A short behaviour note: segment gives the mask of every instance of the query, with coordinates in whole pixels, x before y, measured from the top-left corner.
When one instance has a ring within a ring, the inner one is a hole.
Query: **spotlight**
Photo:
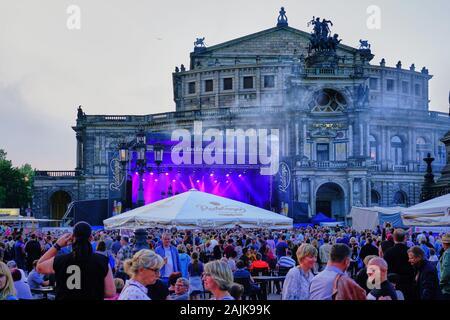
[[[242,174],[239,174],[238,176],[239,178],[242,177]]]
[[[198,183],[200,183],[200,180],[195,181]]]
[[[217,183],[217,180],[215,180],[214,183]]]
[[[149,174],[153,176],[154,173],[153,172],[149,172],[151,173]]]
[[[231,174],[226,174],[226,177],[229,177],[230,175]]]
[[[158,182],[158,179],[153,180],[156,182]]]
[[[212,173],[211,172],[210,177],[213,177],[215,175]]]
[[[176,182],[175,178],[174,180],[173,178],[172,182]]]
[[[165,175],[168,176],[170,174],[166,172]]]
[[[141,180],[144,182],[147,180],[143,179]]]
[[[226,182],[227,183],[229,183],[228,179]]]
[[[140,173],[137,172],[134,174],[138,175]]]

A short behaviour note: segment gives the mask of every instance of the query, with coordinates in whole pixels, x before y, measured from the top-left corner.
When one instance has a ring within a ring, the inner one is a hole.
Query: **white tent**
[[[350,218],[352,219],[352,228],[358,231],[363,231],[367,229],[373,230],[376,229],[377,225],[380,225],[380,214],[390,215],[394,215],[399,213],[404,207],[379,207],[375,206],[373,207],[352,207],[350,214]]]
[[[405,209],[401,211],[401,216],[404,224],[410,226],[450,226],[450,193],[418,204]]]
[[[285,216],[244,203],[203,192],[192,189],[190,191],[146,205],[104,220],[105,229],[132,229],[157,227],[162,228],[195,229],[226,228],[231,228],[238,225],[244,228],[255,228],[288,229],[293,227],[293,220]]]

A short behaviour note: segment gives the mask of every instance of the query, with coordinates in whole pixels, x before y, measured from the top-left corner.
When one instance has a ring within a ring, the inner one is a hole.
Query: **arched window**
[[[371,159],[376,161],[377,159],[377,142],[374,136],[370,135],[369,136],[370,153],[370,157]]]
[[[446,151],[444,143],[440,142],[438,144],[438,162],[443,163],[447,162],[446,161]]]
[[[391,139],[391,159],[394,163],[396,165],[401,165],[403,162],[403,143],[399,136],[393,136]]]
[[[407,203],[407,197],[405,193],[406,192],[401,191],[397,191],[394,195],[394,197],[393,201],[395,205],[406,205]]]
[[[374,205],[378,205],[380,202],[380,198],[381,200],[380,194],[375,190],[371,190],[371,204]]]
[[[423,159],[426,157],[428,152],[430,152],[429,147],[429,146],[426,142],[426,140],[422,137],[418,137],[416,140],[416,161],[420,162],[418,163],[423,163]]]
[[[335,90],[329,89],[318,90],[313,96],[313,100],[308,104],[312,112],[317,113],[329,113],[344,112],[347,106],[347,102],[343,95]]]

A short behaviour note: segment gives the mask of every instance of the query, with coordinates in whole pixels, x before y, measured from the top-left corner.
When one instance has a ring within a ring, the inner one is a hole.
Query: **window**
[[[275,86],[275,76],[273,75],[265,75],[264,78],[264,88],[274,88]]]
[[[253,76],[247,76],[243,78],[243,89],[252,89],[254,88],[253,81]]]
[[[329,144],[325,143],[318,143],[316,147],[317,147],[317,161],[329,161]]]
[[[417,162],[422,163],[423,159],[424,158],[426,157],[428,150],[429,149],[424,138],[422,137],[418,137],[416,140],[416,161],[419,161]]]
[[[188,94],[195,94],[196,90],[195,86],[196,88],[195,82],[189,82],[188,85]]]
[[[377,145],[375,137],[374,137],[371,135],[369,135],[370,153],[370,158],[373,160],[377,160]]]
[[[223,81],[223,90],[232,90],[233,88],[233,79],[231,78],[224,78]]]
[[[381,198],[379,193],[375,190],[371,190],[371,204],[374,205],[378,205],[380,202],[380,198]]]
[[[213,91],[213,80],[205,80],[205,92],[209,92]]]
[[[387,91],[391,92],[394,91],[394,80],[392,79],[387,79]]]
[[[403,161],[402,157],[403,155],[403,145],[402,140],[397,136],[395,136],[391,138],[391,159],[394,163],[396,165],[401,165]]]
[[[393,200],[394,204],[399,205],[406,205],[407,201],[407,197],[405,193],[403,191],[399,191],[395,193],[394,198]]]
[[[420,96],[421,95],[420,92],[420,84],[415,84],[415,94],[416,96]]]
[[[439,142],[438,149],[438,161],[442,163],[445,163],[446,153],[445,145],[441,142]]]
[[[408,89],[409,83],[405,81],[402,81],[402,93],[404,94],[408,94],[409,92],[409,87]]]
[[[371,90],[378,90],[378,79],[376,78],[370,78],[369,81],[369,86]]]

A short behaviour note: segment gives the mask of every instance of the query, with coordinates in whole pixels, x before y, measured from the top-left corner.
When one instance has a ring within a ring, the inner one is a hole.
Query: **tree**
[[[31,203],[32,195],[32,187],[34,176],[34,171],[30,165],[26,164],[20,168],[13,167],[12,162],[6,158],[7,154],[4,150],[0,149],[0,207],[17,208],[26,208]]]

